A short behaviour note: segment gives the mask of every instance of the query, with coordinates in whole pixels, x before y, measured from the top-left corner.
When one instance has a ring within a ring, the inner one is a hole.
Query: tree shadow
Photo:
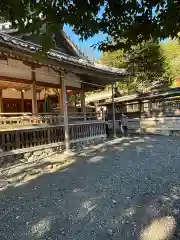
[[[170,152],[170,146],[174,144],[178,146],[178,142],[172,139],[157,137],[137,137],[108,142],[104,145],[96,146],[95,151],[85,153],[85,150],[78,155],[74,156],[74,160],[67,166],[54,172],[44,174],[22,184],[12,183],[0,192],[0,217],[1,221],[0,230],[1,239],[15,240],[18,239],[53,239],[57,240],[70,239],[141,239],[141,232],[155,220],[167,216],[173,216],[176,222],[175,239],[179,239],[179,234],[178,230],[179,222],[179,209],[180,196],[179,173],[180,165],[176,158],[180,152]]]

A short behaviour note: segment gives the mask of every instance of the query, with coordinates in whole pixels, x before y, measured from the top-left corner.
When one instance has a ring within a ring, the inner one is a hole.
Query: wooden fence
[[[9,151],[15,149],[19,149],[31,147],[48,144],[55,143],[60,143],[64,144],[64,124],[58,125],[50,125],[46,127],[34,126],[22,129],[0,130],[0,147],[1,151]],[[96,121],[89,121],[72,124],[69,124],[69,128],[70,144],[78,142],[97,138],[98,137],[106,137],[105,125],[105,121]]]

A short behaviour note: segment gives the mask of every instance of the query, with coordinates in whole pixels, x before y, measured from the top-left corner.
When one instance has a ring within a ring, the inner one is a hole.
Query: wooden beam
[[[21,83],[29,85],[32,85],[33,81],[32,80],[28,80],[20,78],[11,77],[5,76],[0,76],[0,80],[2,81],[9,82],[17,83]],[[59,84],[56,84],[44,82],[36,81],[36,85],[39,86],[44,87],[55,88],[59,88]]]
[[[21,83],[28,84],[32,84],[32,80],[29,80],[18,78],[13,77],[3,76],[1,74],[0,79],[0,80],[10,82]]]
[[[3,81],[7,82],[20,83],[30,85],[32,85],[33,81],[32,80],[28,80],[20,78],[11,77],[5,76],[0,76],[0,80]],[[41,82],[36,79],[36,86],[51,88],[55,88],[59,89],[59,84],[49,83],[45,82]],[[76,92],[76,91],[78,92],[83,91],[79,88],[78,88],[71,86],[66,86],[68,90],[72,90]],[[34,73],[36,73],[35,71]]]
[[[60,64],[61,64],[62,68],[66,69],[67,72],[72,72],[78,75],[82,75],[86,76],[91,77],[92,81],[93,79],[92,83],[97,84],[104,85],[110,84],[118,80],[123,79],[127,76],[125,76],[116,74],[110,72],[106,72],[100,69],[93,69],[87,68],[83,66],[76,66],[70,63],[68,64],[63,62],[59,62],[58,60],[58,64]],[[54,65],[57,65],[57,63],[54,62]],[[96,79],[95,81],[93,80]],[[56,61],[55,59],[54,61]],[[98,79],[98,83],[97,81]]]
[[[22,61],[24,65],[31,67],[32,66],[32,62],[27,59],[28,60],[23,60],[25,59],[21,60]],[[41,64],[37,62],[38,63],[33,63],[34,68],[41,68],[42,66],[42,64]]]
[[[24,84],[26,85],[27,83],[27,88],[31,88],[31,86],[33,82],[32,80],[28,80],[24,79],[11,77],[5,76],[0,76],[0,80],[6,82],[10,84],[13,83],[19,83]],[[59,84],[55,84],[51,83],[43,82],[36,81],[36,87],[49,88],[54,88],[59,89],[60,85]],[[83,89],[71,86],[66,86],[67,91],[68,90],[72,90],[72,93],[81,93],[81,92],[86,90],[87,89]],[[8,86],[4,88],[7,88],[11,86],[8,85]],[[23,89],[26,89],[24,86]]]
[[[39,86],[47,88],[59,88],[59,84],[56,84],[44,82],[36,81],[36,85]]]

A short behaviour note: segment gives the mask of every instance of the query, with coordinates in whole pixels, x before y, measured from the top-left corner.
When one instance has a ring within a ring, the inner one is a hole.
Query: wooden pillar
[[[59,102],[60,114],[63,115],[64,115],[63,102],[63,90],[61,85],[61,88],[59,90],[59,94],[58,98]]]
[[[37,115],[38,111],[37,110],[37,99],[36,84],[36,74],[34,70],[36,69],[33,67],[32,68],[32,82],[33,80],[32,87],[32,113],[36,115]]]
[[[24,112],[24,93],[25,92],[21,91],[21,112]]]
[[[2,89],[0,89],[0,112],[2,113],[4,109],[3,108],[3,102]]]
[[[64,78],[60,75],[61,85],[61,98],[63,105],[63,110],[64,122],[64,126],[65,140],[64,138],[65,142],[65,147],[66,151],[69,151],[70,147],[69,136],[68,118],[67,100],[67,94],[65,82]]]
[[[37,115],[37,97],[36,88],[36,84],[37,83],[33,82],[32,87],[32,113],[36,115]]]
[[[84,114],[84,120],[86,120],[86,111],[85,98],[85,92],[83,89],[81,92],[81,112],[85,113]]]
[[[144,111],[143,104],[143,103],[140,99],[139,104],[139,117],[141,118],[142,115]]]
[[[115,117],[115,111],[114,96],[114,89],[115,87],[112,83],[112,114],[113,120],[112,118],[113,128],[113,137],[116,138],[116,117],[115,119],[116,115]]]

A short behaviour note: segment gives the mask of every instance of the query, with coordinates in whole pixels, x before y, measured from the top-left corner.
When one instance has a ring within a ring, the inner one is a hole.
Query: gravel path
[[[168,228],[173,228],[176,221],[176,229],[173,239],[180,239],[179,231],[180,191],[180,143],[179,138],[171,137],[157,137],[140,137],[124,139],[119,143],[108,147],[102,147],[97,151],[86,156],[78,156],[72,164],[63,170],[43,175],[26,183],[18,186],[10,186],[0,192],[0,239],[5,240],[33,240],[38,239],[69,240],[118,239],[126,240],[133,239],[150,239],[144,237],[142,229],[145,229],[158,219],[164,218],[168,223]],[[155,227],[160,231],[161,225],[160,220]],[[152,237],[153,240],[158,238]]]

